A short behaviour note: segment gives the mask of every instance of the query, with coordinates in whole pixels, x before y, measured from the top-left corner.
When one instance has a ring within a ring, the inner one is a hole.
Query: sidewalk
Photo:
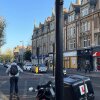
[[[84,75],[90,77],[100,77],[100,70],[99,72],[91,71],[89,74],[88,72],[86,73],[85,74],[84,70],[78,71],[75,69],[66,69],[67,73],[70,74],[75,74]]]

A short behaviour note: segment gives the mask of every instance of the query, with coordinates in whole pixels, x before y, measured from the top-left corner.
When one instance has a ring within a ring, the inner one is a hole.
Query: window
[[[69,48],[70,50],[73,49],[73,43],[71,39],[69,42]]]
[[[90,37],[88,37],[88,42],[87,46],[90,46],[91,40],[90,42]]]
[[[98,37],[98,45],[100,45],[100,34]]]
[[[90,22],[88,22],[88,30],[90,30]]]
[[[89,1],[87,0],[81,0],[81,3],[82,5],[87,3]]]
[[[74,21],[74,15],[75,14],[71,15],[71,21]]]
[[[97,36],[95,34],[94,39],[94,44],[97,45]]]
[[[82,27],[81,25],[82,29],[82,32],[86,31],[85,30],[85,23],[82,23]]]
[[[87,31],[87,23],[85,21],[84,26],[85,31]]]
[[[83,22],[81,27],[82,29],[82,31],[80,32],[85,32],[89,30],[90,30],[90,22]]]
[[[68,22],[70,22],[74,21],[74,16],[76,15],[73,14],[71,15],[69,15],[68,18]]]
[[[72,40],[70,40],[69,43],[69,49],[71,50],[76,48],[76,40],[74,39]]]
[[[85,36],[83,42],[83,44],[84,42],[83,47],[87,47],[87,40]]]
[[[85,37],[81,38],[81,43],[82,47],[89,47],[91,43],[90,38],[91,37]]]
[[[74,48],[76,48],[76,41],[74,39]]]
[[[73,33],[73,28],[71,26],[70,30],[70,34],[72,37]]]
[[[76,33],[75,30],[75,26],[74,29],[74,35]]]
[[[88,15],[89,11],[88,13],[88,7],[87,7],[83,9],[82,10],[82,16]]]

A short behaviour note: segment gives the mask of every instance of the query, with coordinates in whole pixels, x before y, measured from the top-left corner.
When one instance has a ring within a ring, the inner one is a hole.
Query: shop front
[[[77,68],[77,51],[73,51],[71,52],[67,52],[63,53],[63,62],[64,68]]]
[[[93,50],[93,60],[94,70],[96,71],[100,71],[100,46],[98,47],[94,47]]]
[[[80,64],[82,70],[83,69],[84,69],[87,62],[89,62],[91,66],[91,70],[93,70],[93,61],[92,52],[92,48],[88,49],[80,50],[77,50],[77,63]]]

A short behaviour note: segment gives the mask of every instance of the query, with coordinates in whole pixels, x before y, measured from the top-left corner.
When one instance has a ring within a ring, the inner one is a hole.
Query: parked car
[[[44,64],[40,64],[39,66],[39,70],[40,74],[42,72],[47,72],[47,66]]]
[[[31,69],[33,65],[34,64],[25,64],[23,67],[24,70],[31,71]]]
[[[0,63],[0,66],[3,66],[3,63]]]

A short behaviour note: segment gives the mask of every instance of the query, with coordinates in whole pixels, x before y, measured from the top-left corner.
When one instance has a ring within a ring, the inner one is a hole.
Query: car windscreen
[[[47,67],[43,64],[41,64],[40,67]]]
[[[25,65],[28,66],[33,66],[31,65]]]

